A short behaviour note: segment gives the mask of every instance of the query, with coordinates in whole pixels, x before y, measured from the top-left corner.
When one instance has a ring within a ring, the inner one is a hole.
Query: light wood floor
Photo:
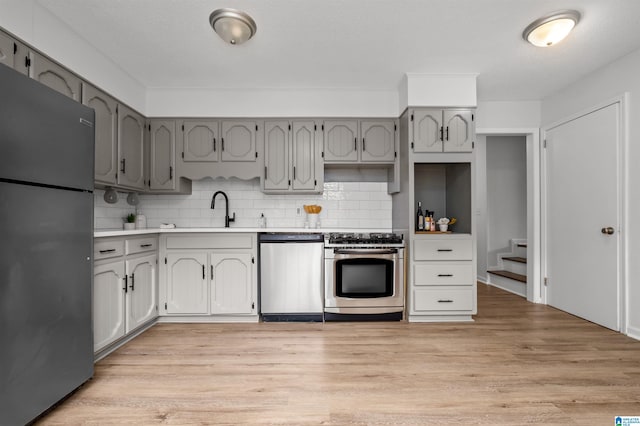
[[[640,342],[545,306],[535,305],[500,290],[479,284],[479,312],[474,323],[452,324],[363,323],[290,324],[286,323],[240,324],[185,324],[157,325],[97,364],[94,379],[38,423],[43,424],[202,424],[455,425],[479,424],[490,425],[614,425],[614,415],[640,415]]]

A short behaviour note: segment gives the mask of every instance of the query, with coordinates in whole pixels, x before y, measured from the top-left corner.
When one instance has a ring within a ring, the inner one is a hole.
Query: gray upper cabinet
[[[318,157],[319,145],[317,133],[318,127],[316,122],[312,120],[276,120],[265,122],[265,143],[263,191],[276,193],[293,192],[319,192],[318,175],[321,174],[322,165]]]
[[[471,152],[473,148],[473,144],[474,126],[473,122],[474,116],[471,110],[465,109],[417,109],[412,112],[413,130],[413,139],[412,143],[413,151],[417,153],[436,152]]]
[[[289,173],[290,159],[290,125],[288,121],[267,121],[265,124],[265,142],[264,157],[265,161],[264,172],[264,182],[263,189],[266,191],[277,191],[288,190],[291,184]]]
[[[144,156],[145,136],[144,132],[145,124],[143,117],[131,109],[123,105],[119,105],[118,110],[118,137],[119,171],[117,177],[117,184],[125,188],[140,190],[144,190],[145,166]]]
[[[31,71],[32,78],[49,87],[79,102],[81,101],[81,79],[63,67],[59,65],[39,54],[32,54]]]
[[[113,186],[117,183],[118,161],[117,124],[117,101],[99,90],[88,84],[83,84],[83,104],[93,108],[95,112],[95,182]]]
[[[358,127],[357,120],[325,120],[323,125],[324,135],[324,156],[325,162],[358,162]]]
[[[376,121],[360,120],[360,131],[362,144],[361,159],[364,162],[393,162],[396,156],[396,125],[394,120],[380,120]]]
[[[323,125],[324,135],[324,160],[328,163],[394,163],[396,155],[397,136],[395,119],[375,119],[373,120],[325,120]]]
[[[473,148],[474,128],[473,120],[475,115],[469,110],[445,110],[443,115],[444,137],[444,152],[471,152]]]
[[[171,190],[175,189],[175,159],[176,155],[175,146],[175,121],[171,120],[151,120],[148,127],[149,135],[149,186],[151,190]]]
[[[0,31],[0,64],[3,64],[23,74],[28,75],[30,63],[30,53],[27,47],[7,34]]]
[[[181,123],[183,137],[182,144],[182,157],[184,162],[218,162],[220,158],[221,142],[219,135],[219,125],[218,121],[210,120],[186,120]]]
[[[221,122],[221,160],[228,162],[255,162],[257,157],[257,142],[258,122],[254,121],[226,120]]]

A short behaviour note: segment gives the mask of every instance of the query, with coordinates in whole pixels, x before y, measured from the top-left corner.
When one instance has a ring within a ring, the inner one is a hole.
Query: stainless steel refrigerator
[[[0,425],[20,425],[31,421],[93,376],[92,293],[93,195],[94,163],[94,111],[18,73],[4,65],[0,65]]]

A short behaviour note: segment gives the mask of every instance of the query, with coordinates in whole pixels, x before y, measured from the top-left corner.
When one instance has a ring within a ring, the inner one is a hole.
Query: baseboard
[[[634,339],[639,340],[640,340],[640,328],[635,327],[627,326],[626,333],[626,335]]]
[[[196,316],[177,316],[172,315],[170,316],[162,316],[158,318],[158,323],[256,323],[260,321],[258,315],[218,315]]]

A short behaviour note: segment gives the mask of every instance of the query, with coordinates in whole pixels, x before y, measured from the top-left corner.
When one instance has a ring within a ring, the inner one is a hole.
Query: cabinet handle
[[[294,165],[293,170],[293,178],[295,182],[296,176],[296,168]]]
[[[443,126],[441,126],[440,129],[440,140],[443,141]]]
[[[134,275],[132,272],[131,277],[131,284],[129,288],[132,290],[130,291],[134,291]]]
[[[115,249],[106,249],[104,250],[100,250],[98,251],[102,254],[115,252],[117,250]]]
[[[446,129],[446,139],[448,142],[449,138],[449,126],[447,126]]]
[[[438,252],[451,252],[454,250],[450,249],[437,249]]]
[[[152,244],[141,244],[140,247],[143,248],[147,248],[152,246]]]
[[[126,274],[124,277],[124,287],[123,289],[126,294],[128,291],[128,277]]]
[[[438,277],[453,277],[453,275],[451,274],[438,274]]]
[[[216,152],[216,140],[217,139],[213,138],[213,151]]]
[[[126,160],[124,157],[121,161],[121,171],[124,175],[125,173]]]
[[[366,151],[365,146],[365,138],[363,138],[362,143],[362,151]]]
[[[442,299],[438,300],[438,303],[453,303],[453,300],[447,299]]]
[[[265,166],[264,169],[264,177],[266,181],[267,178],[267,166]]]
[[[224,138],[221,138],[221,150],[224,151]]]
[[[354,150],[358,151],[357,150],[357,138],[354,138]]]
[[[173,168],[171,165],[169,168],[169,179],[172,180],[173,178]]]
[[[212,264],[210,267],[210,275],[212,281],[214,278],[214,268]]]
[[[206,279],[205,274],[205,265],[202,265],[202,278],[203,280]]]

